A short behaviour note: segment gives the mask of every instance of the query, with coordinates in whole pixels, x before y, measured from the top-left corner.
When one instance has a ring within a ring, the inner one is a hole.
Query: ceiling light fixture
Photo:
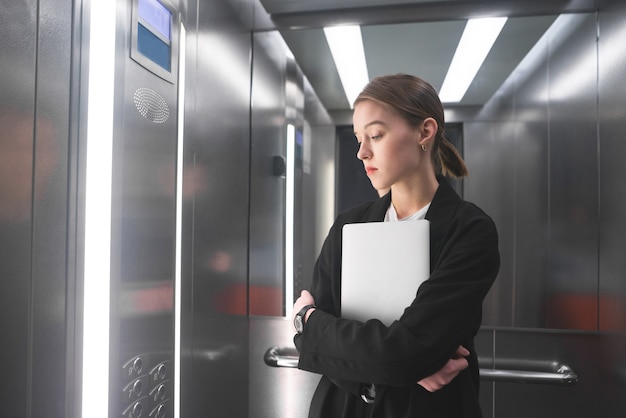
[[[348,101],[351,108],[358,95],[369,81],[369,77],[366,63],[360,26],[339,26],[335,27],[324,27],[324,33],[327,41],[337,69]]]
[[[502,29],[507,20],[506,16],[505,17],[487,18],[472,19],[468,20],[460,41],[458,45],[440,91],[439,95],[442,102],[453,103],[461,101]]]

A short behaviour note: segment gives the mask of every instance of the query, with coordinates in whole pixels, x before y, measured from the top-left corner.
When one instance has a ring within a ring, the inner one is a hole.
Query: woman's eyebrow
[[[366,129],[373,125],[386,125],[386,123],[384,121],[380,120],[373,120],[375,121],[368,122],[368,123],[364,125],[363,129]],[[355,134],[356,136],[356,132],[355,130]]]
[[[373,125],[379,124],[381,125],[385,125],[385,122],[384,122],[380,120],[375,120],[368,123],[363,127],[366,128],[367,128]]]

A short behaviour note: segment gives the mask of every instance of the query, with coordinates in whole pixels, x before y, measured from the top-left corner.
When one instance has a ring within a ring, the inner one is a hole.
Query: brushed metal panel
[[[250,339],[255,342],[250,346],[250,411],[248,417],[253,418],[307,418],[310,402],[321,375],[319,375],[292,368],[277,368],[268,366],[263,359],[266,350],[273,346],[294,348],[293,339],[294,332],[290,320],[285,318],[262,318],[258,317],[250,319]]]
[[[570,386],[544,385],[540,384],[495,383],[494,417],[518,418],[531,416],[539,418],[561,416],[583,417],[592,416],[611,418],[623,417],[626,412],[626,399],[623,395],[624,385],[624,338],[594,333],[574,332],[549,332],[538,330],[497,330],[495,337],[495,367],[499,368],[499,364],[514,360],[524,363],[553,361],[569,365],[579,376],[579,382]]]
[[[626,264],[624,238],[626,234],[626,194],[624,190],[623,168],[626,151],[623,122],[626,112],[626,54],[622,45],[625,36],[626,6],[625,2],[611,1],[599,15],[601,34],[599,45],[599,124],[600,145],[599,152],[600,178],[599,269],[599,330],[626,332]]]
[[[187,52],[185,144],[184,154],[183,249],[183,328],[181,382],[181,416],[248,416],[248,299],[247,294],[250,131],[250,76],[251,36],[232,8],[241,8],[242,17],[252,10],[249,2],[188,2],[186,21],[188,47]]]
[[[73,334],[73,320],[66,321],[66,315],[72,310],[67,308],[73,297],[73,285],[67,274],[68,258],[68,187],[69,145],[70,97],[72,33],[72,6],[69,2],[57,0],[39,1],[38,26],[36,106],[36,121],[35,128],[33,213],[31,313],[32,317],[31,336],[31,416],[64,417],[70,415],[65,403],[66,396],[72,396],[70,386],[66,386],[67,370],[73,370],[71,365],[66,369],[68,343],[73,341],[66,336]]]
[[[516,123],[514,156],[515,184],[515,251],[514,255],[515,271],[513,326],[526,327],[542,327],[545,323],[544,307],[546,302],[546,264],[548,260],[548,252],[549,196],[548,192],[550,156],[548,150],[549,107],[541,95],[549,86],[549,71],[547,63],[549,55],[549,43],[543,38],[535,47],[535,62],[531,63],[528,73],[521,72],[515,76],[514,106]]]
[[[469,162],[471,175],[466,182],[466,198],[494,211],[501,239],[502,259],[501,279],[511,284],[509,290],[497,282],[485,306],[502,304],[505,309],[488,311],[485,324],[578,329],[595,329],[595,314],[597,242],[594,236],[597,225],[597,179],[595,101],[595,38],[596,28],[593,14],[568,17],[569,30],[561,33],[552,31],[537,44],[533,51],[534,62],[527,62],[520,71],[515,72],[479,115],[478,120],[492,120],[480,130],[466,122],[466,158]],[[590,314],[576,320],[571,295],[581,291],[576,287],[585,289]],[[494,133],[500,144],[510,141],[512,145],[501,153],[496,145],[480,147],[479,143]],[[515,194],[509,195],[501,190],[513,189]],[[511,307],[510,317],[506,316],[508,303]],[[506,214],[506,220],[500,222],[500,214]],[[572,89],[563,79],[577,87]],[[565,94],[575,95],[563,100]],[[488,318],[494,314],[499,318]]]
[[[562,40],[556,35],[549,41],[551,45],[558,44],[560,48],[550,49],[548,94],[549,108],[549,197],[550,201],[549,224],[549,255],[545,327],[552,328],[594,330],[598,329],[598,252],[597,229],[598,225],[597,96],[597,65],[596,18],[593,13],[573,17],[570,24],[576,26],[576,30]]]
[[[465,200],[475,203],[491,216],[497,226],[499,237],[499,248],[501,255],[501,270],[483,304],[483,325],[513,325],[512,297],[515,283],[514,244],[514,171],[510,170],[514,144],[514,136],[511,132],[514,125],[510,123],[472,122],[464,125],[464,157],[470,174],[464,181],[464,196]]]
[[[3,285],[0,300],[2,311],[0,318],[0,335],[10,344],[4,344],[2,365],[3,377],[0,387],[0,401],[3,406],[3,416],[26,416],[28,407],[29,362],[30,348],[29,343],[31,267],[32,258],[31,235],[33,231],[32,213],[33,189],[37,188],[41,192],[42,187],[34,182],[33,171],[35,116],[35,104],[37,11],[37,1],[4,2],[0,16],[0,24],[3,29],[0,45],[1,66],[0,79],[0,175],[0,275]]]
[[[273,164],[276,159],[284,161],[286,157],[286,78],[287,58],[280,46],[279,38],[277,32],[266,32],[253,34],[252,88],[251,95],[252,104],[251,115],[250,174],[250,282],[250,315],[283,316],[285,311],[284,300],[285,261],[284,257],[285,229],[285,176],[273,170]]]
[[[335,127],[332,125],[310,126],[311,134],[311,161],[310,172],[304,175],[303,186],[303,216],[306,220],[303,224],[303,255],[302,259],[303,287],[308,289],[311,285],[313,269],[323,243],[335,217]]]

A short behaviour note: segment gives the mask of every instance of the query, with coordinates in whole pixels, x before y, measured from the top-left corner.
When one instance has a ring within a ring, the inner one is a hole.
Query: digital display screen
[[[138,13],[139,17],[149,24],[152,28],[169,41],[171,41],[171,21],[172,16],[171,12],[158,1],[156,0],[138,0]]]
[[[138,24],[137,45],[137,50],[152,61],[160,66],[169,72],[171,69],[170,61],[171,47],[156,36],[142,24]]]

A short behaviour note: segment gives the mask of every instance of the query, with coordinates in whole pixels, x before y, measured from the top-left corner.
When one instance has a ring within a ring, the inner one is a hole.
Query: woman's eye
[[[376,140],[374,141],[381,139],[382,137],[382,135],[373,135],[370,137],[372,140]]]

